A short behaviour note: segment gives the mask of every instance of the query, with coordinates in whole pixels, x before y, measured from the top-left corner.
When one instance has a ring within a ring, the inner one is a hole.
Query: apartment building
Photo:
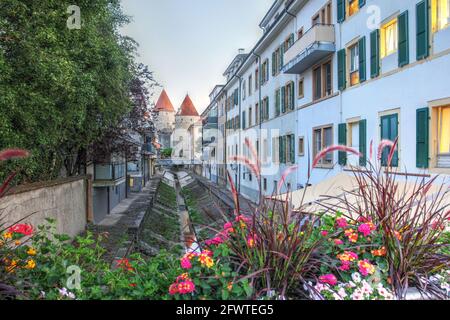
[[[393,161],[401,174],[419,176],[450,173],[450,46],[450,0],[408,0],[396,1],[374,0],[276,0],[260,24],[263,34],[249,54],[227,74],[226,143],[227,159],[234,155],[251,156],[244,143],[246,137],[252,142],[261,161],[263,178],[259,187],[251,172],[235,163],[227,161],[227,166],[242,195],[256,200],[260,187],[266,196],[273,193],[284,169],[296,164],[300,169],[290,177],[282,191],[302,188],[307,181],[312,158],[325,147],[335,144],[348,145],[360,150],[364,157],[358,158],[339,153],[327,155],[313,172],[309,183],[314,184],[329,178],[341,172],[349,171],[351,166],[365,167],[371,145],[377,146],[382,139],[399,139],[399,146]],[[387,149],[381,162],[386,163]]]

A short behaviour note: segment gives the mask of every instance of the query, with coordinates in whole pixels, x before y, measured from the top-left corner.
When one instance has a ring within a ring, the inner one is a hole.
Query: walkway
[[[105,258],[111,262],[118,257],[126,255],[126,252],[120,252],[126,248],[130,249],[133,244],[134,236],[138,231],[141,222],[144,217],[146,212],[152,204],[161,176],[155,175],[147,184],[140,193],[130,193],[128,198],[123,200],[119,205],[114,208],[110,214],[97,225],[89,226],[89,231],[93,232],[95,236],[103,235],[106,239],[103,240],[102,244],[107,251]]]

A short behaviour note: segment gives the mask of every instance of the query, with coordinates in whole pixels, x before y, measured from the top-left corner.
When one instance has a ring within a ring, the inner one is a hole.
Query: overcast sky
[[[178,109],[187,92],[190,95],[199,112],[203,111],[209,104],[209,94],[215,85],[225,83],[222,74],[237,53],[239,48],[244,48],[247,52],[251,49],[262,34],[259,23],[271,5],[274,0],[122,0],[122,5],[125,13],[132,16],[133,22],[123,29],[123,33],[132,37],[140,44],[139,53],[139,61],[148,65],[154,72],[157,80],[167,91],[175,109]]]

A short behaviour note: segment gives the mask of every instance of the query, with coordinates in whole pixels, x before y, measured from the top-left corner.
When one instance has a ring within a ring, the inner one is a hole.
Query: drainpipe
[[[259,101],[258,106],[259,104],[259,116],[258,114],[259,122],[259,141],[261,147],[261,140],[262,136],[261,137],[262,123],[261,118],[262,98],[262,94],[261,90],[262,86],[261,82],[262,68],[261,56],[255,53],[255,51],[252,51],[251,55],[252,54],[256,56],[258,60],[258,71],[259,69],[258,75],[259,79],[255,79],[255,81],[258,80],[258,85],[259,95],[258,99]],[[260,179],[259,184],[260,196],[262,193],[262,179]],[[260,150],[261,148],[260,146],[258,154],[259,161],[261,164],[261,154]],[[258,199],[258,203],[260,203],[262,199]]]

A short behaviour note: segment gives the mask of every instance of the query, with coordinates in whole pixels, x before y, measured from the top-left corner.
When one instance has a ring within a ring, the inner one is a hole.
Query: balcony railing
[[[94,167],[94,179],[97,180],[112,180],[112,181],[120,179],[125,177],[125,164],[123,163],[119,163],[117,164],[95,164]]]
[[[312,27],[285,52],[284,56],[285,66],[283,66],[283,72],[289,74],[300,74],[327,56],[336,51],[335,42],[335,30],[334,25],[317,24]]]

